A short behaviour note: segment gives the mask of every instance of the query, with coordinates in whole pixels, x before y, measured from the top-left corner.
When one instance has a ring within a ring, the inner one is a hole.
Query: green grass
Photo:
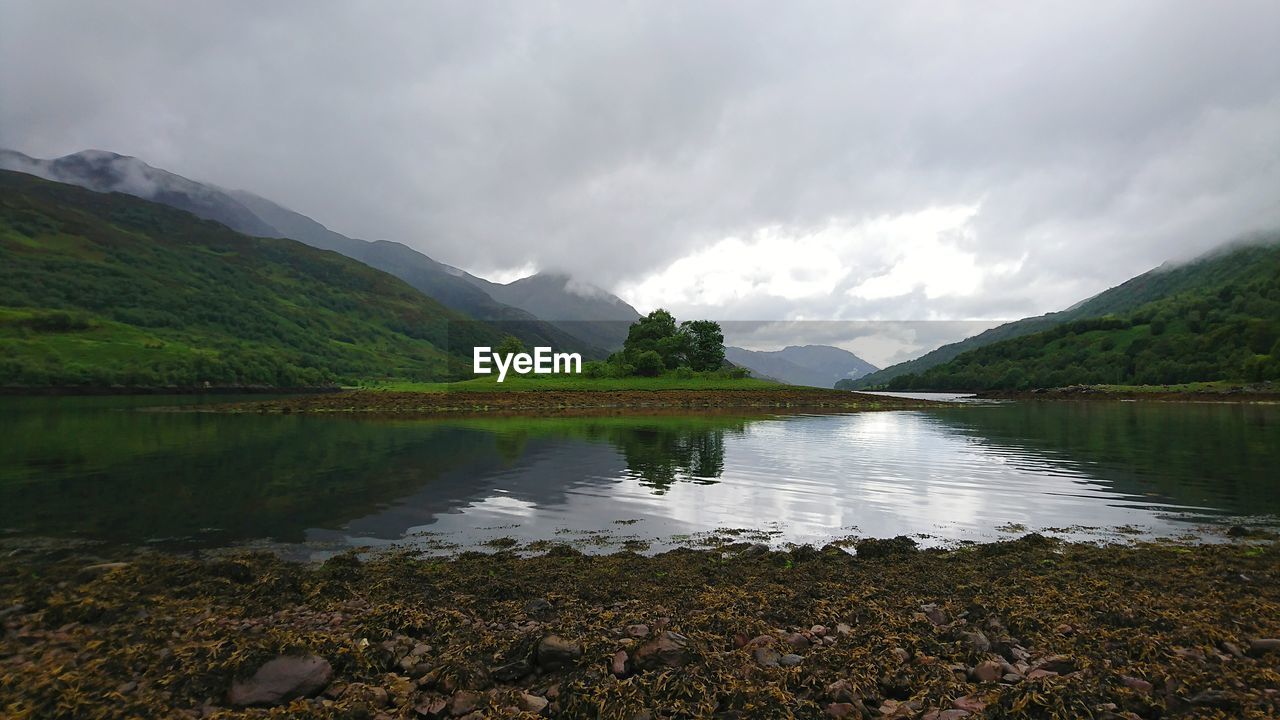
[[[363,388],[390,391],[415,392],[444,392],[448,391],[477,392],[585,391],[733,390],[794,389],[794,386],[751,378],[735,378],[697,375],[683,378],[672,373],[657,377],[590,378],[582,375],[508,376],[504,382],[498,383],[495,376],[482,377],[453,383],[429,383],[405,381],[377,382],[361,384]]]

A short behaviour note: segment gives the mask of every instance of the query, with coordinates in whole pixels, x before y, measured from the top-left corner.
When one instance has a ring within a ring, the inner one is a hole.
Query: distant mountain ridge
[[[730,346],[725,348],[725,359],[736,365],[748,368],[761,375],[791,384],[829,388],[834,387],[837,382],[856,379],[877,370],[876,366],[841,348],[822,345],[806,345],[802,346],[789,346],[777,351],[755,351]]]
[[[198,182],[151,166],[136,158],[99,150],[87,150],[51,160],[38,159],[10,150],[0,150],[0,168],[84,187],[97,192],[121,192],[182,209],[250,236],[294,239],[317,248],[334,251],[400,278],[426,295],[477,320],[498,323],[508,333],[520,337],[527,344],[579,350],[589,357],[601,357],[606,354],[601,341],[606,337],[591,331],[584,337],[573,332],[573,324],[564,324],[568,331],[517,305],[500,301],[488,292],[490,288],[504,288],[437,261],[403,244],[390,241],[368,241],[345,236],[304,215],[255,194]]]
[[[887,385],[894,378],[909,374],[919,375],[931,368],[950,362],[964,353],[996,343],[1045,331],[1068,322],[1130,312],[1147,303],[1203,285],[1207,281],[1227,281],[1247,274],[1247,268],[1231,263],[1213,264],[1230,254],[1237,244],[1227,244],[1188,262],[1179,264],[1166,263],[1076,304],[1065,310],[1006,323],[955,343],[944,345],[918,358],[891,366],[846,384],[851,389],[862,389]]]
[[[540,273],[505,284],[495,283],[464,273],[464,278],[484,290],[492,297],[500,302],[519,308],[595,345],[612,351],[620,349],[627,336],[630,324],[641,317],[636,309],[621,299],[596,286],[576,280],[568,275],[557,273]]]

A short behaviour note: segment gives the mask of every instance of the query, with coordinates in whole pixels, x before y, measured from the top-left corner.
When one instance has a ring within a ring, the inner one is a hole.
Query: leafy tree
[[[496,348],[494,352],[499,355],[507,356],[527,352],[524,343],[518,338],[511,335],[507,335]]]
[[[657,351],[653,350],[647,350],[640,353],[636,356],[635,367],[635,374],[650,377],[660,375],[665,367],[663,360]]]
[[[687,337],[687,346],[686,355],[689,367],[696,371],[709,371],[719,369],[725,360],[724,339],[720,324],[709,320],[698,320],[696,321],[686,321],[681,324],[681,334]]]

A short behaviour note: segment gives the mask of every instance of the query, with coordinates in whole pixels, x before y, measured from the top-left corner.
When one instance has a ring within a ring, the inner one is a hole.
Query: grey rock
[[[329,661],[316,656],[281,656],[265,663],[249,679],[234,681],[228,694],[228,704],[239,707],[257,705],[270,706],[280,704],[299,697],[310,697],[316,695],[328,685],[334,675]]]
[[[581,657],[583,652],[580,645],[556,635],[548,635],[539,642],[536,651],[536,657],[539,666],[549,670],[556,670],[574,665]]]

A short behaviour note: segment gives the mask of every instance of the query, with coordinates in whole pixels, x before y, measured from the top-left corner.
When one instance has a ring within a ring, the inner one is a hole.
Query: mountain
[[[138,159],[98,150],[88,150],[52,160],[35,159],[14,151],[0,149],[0,168],[76,185],[100,192],[121,192],[188,211],[202,218],[215,220],[238,232],[259,237],[290,238],[322,249],[334,251],[400,278],[421,292],[472,319],[501,324],[504,332],[520,337],[525,343],[579,351],[587,357],[602,357],[605,353],[598,347],[543,321],[529,312],[496,301],[462,271],[439,262],[403,244],[387,241],[372,242],[343,236],[308,217],[252,193],[200,183],[151,166]]]
[[[1048,329],[1000,341],[959,354],[948,362],[889,380],[890,389],[971,390],[1020,389],[1087,384],[1161,385],[1205,381],[1262,381],[1280,379],[1280,234],[1256,238],[1253,244],[1235,245],[1182,265],[1161,267],[1087,301],[1092,313],[1112,309],[1100,317],[1085,316],[1056,324]]]
[[[498,284],[467,274],[463,277],[500,302],[524,310],[593,345],[610,350],[619,350],[627,336],[629,325],[641,317],[637,310],[623,300],[596,286],[576,280],[567,275],[554,273],[540,273],[505,284]]]
[[[919,375],[932,368],[951,361],[964,353],[1002,341],[1042,332],[1071,321],[1130,313],[1145,304],[1181,292],[1186,292],[1209,285],[1219,286],[1249,274],[1251,269],[1237,261],[1233,250],[1238,244],[1231,244],[1190,262],[1181,264],[1167,263],[1081,302],[1065,310],[1003,324],[961,341],[943,346],[916,359],[897,364],[845,384],[850,390],[887,386],[894,378],[909,374]],[[1266,236],[1240,241],[1247,245],[1267,242]]]
[[[735,347],[725,347],[725,358],[733,364],[751,369],[757,374],[772,378],[791,384],[830,388],[840,381],[855,379],[877,370],[877,368],[854,354],[840,348],[822,345],[807,345],[803,346],[789,346],[777,351],[753,351]]]
[[[502,336],[495,329],[471,322],[396,278],[342,256],[287,239],[250,237],[182,210],[119,193],[100,193],[15,172],[0,171],[0,385],[246,385],[301,386],[368,378],[447,379],[469,367],[472,344],[495,344]]]
[[[148,165],[134,158],[97,150],[88,150],[52,160],[35,159],[15,151],[0,149],[0,169],[26,173],[49,180],[77,185],[99,192],[121,192],[191,212],[199,217],[214,220],[245,234],[263,237],[281,237],[280,233],[223,190],[196,182]]]

